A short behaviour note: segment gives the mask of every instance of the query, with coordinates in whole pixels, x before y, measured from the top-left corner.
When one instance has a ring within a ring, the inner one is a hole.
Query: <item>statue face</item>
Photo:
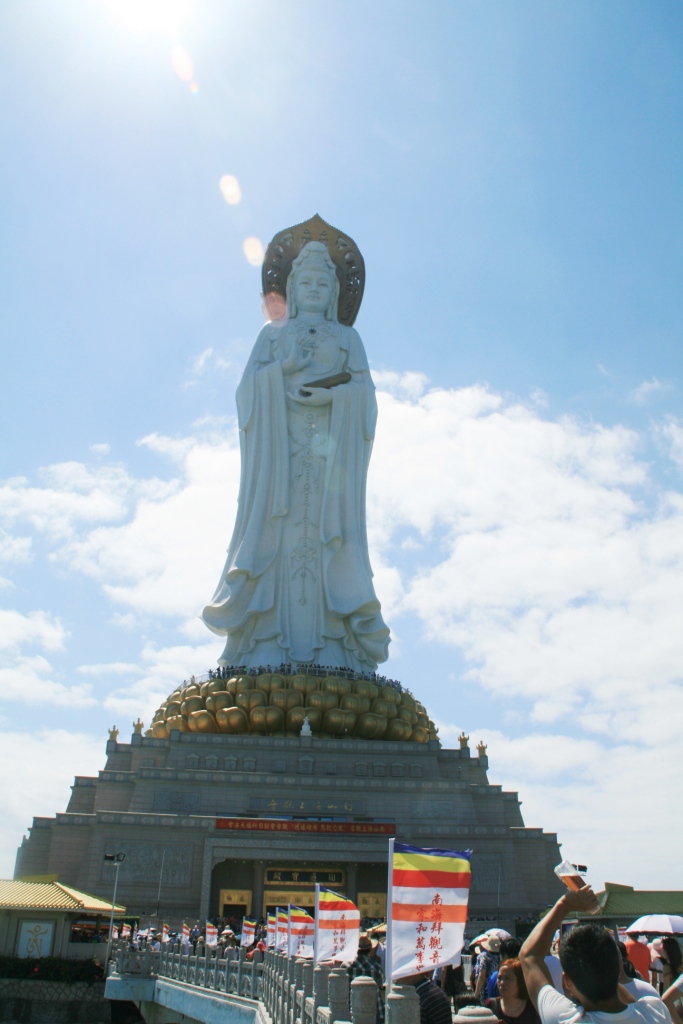
[[[295,282],[294,297],[297,309],[302,312],[323,313],[328,309],[331,298],[333,284],[329,272],[325,270],[310,270],[302,269],[298,274]]]

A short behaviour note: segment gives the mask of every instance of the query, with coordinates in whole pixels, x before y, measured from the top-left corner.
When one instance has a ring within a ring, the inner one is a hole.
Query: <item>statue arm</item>
[[[273,361],[273,350],[278,338],[279,327],[275,326],[271,323],[267,323],[260,331],[251,353],[236,393],[236,401],[238,413],[238,423],[240,430],[245,431],[250,427],[254,410],[255,380],[257,373]]]

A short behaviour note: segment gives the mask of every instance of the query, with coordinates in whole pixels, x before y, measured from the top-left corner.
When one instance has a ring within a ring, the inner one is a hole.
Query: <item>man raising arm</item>
[[[562,941],[560,952],[563,986],[570,999],[553,989],[550,974],[544,961],[550,950],[553,935],[569,913],[589,912],[598,908],[597,899],[589,885],[575,892],[566,892],[526,939],[519,954],[528,992],[544,1024],[569,1024],[581,1019],[583,1024],[669,1024],[671,1017],[659,998],[645,997],[636,1002],[619,984],[622,957],[612,938],[604,928],[595,924],[583,924],[573,927]]]

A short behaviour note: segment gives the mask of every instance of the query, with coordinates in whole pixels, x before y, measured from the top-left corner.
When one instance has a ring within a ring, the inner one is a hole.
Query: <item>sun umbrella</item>
[[[501,928],[494,927],[490,929],[485,933],[488,935],[494,935],[498,936],[502,940],[507,939],[512,937],[509,932]]]
[[[676,915],[656,914],[642,916],[625,930],[630,933],[655,933],[659,935],[664,935],[683,934],[683,916]]]

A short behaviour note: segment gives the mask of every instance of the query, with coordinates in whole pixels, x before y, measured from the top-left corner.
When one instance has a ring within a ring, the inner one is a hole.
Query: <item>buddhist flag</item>
[[[190,940],[190,929],[189,925],[185,922],[183,922],[181,933],[182,937],[182,944],[188,945]]]
[[[208,921],[206,923],[205,934],[206,946],[216,946],[218,939],[218,931],[217,927]]]
[[[164,922],[162,926],[162,943],[166,943],[169,942],[170,934],[170,929],[168,923]]]
[[[118,928],[114,925],[112,928],[112,940],[114,941],[118,940],[119,936]]]
[[[431,971],[438,967],[452,962],[463,947],[471,874],[471,851],[452,851],[429,848],[423,849],[390,840],[390,862],[387,976],[394,981],[411,974]]]
[[[242,928],[240,944],[243,947],[249,947],[255,942],[256,922],[257,921],[245,918],[242,924]]]
[[[360,913],[356,905],[345,897],[317,884],[315,913],[316,933],[315,962],[334,960],[339,962],[355,960],[358,952],[360,929]]]
[[[276,941],[276,915],[272,914],[267,914],[267,923],[266,944],[267,948],[274,948]]]
[[[130,924],[123,924],[121,931],[121,938],[129,938],[131,933]]]
[[[287,909],[277,908],[276,917],[276,933],[275,950],[279,952],[287,950],[288,942],[289,918]]]
[[[288,955],[292,957],[313,958],[314,948],[315,922],[313,917],[301,908],[289,904],[289,936]]]

